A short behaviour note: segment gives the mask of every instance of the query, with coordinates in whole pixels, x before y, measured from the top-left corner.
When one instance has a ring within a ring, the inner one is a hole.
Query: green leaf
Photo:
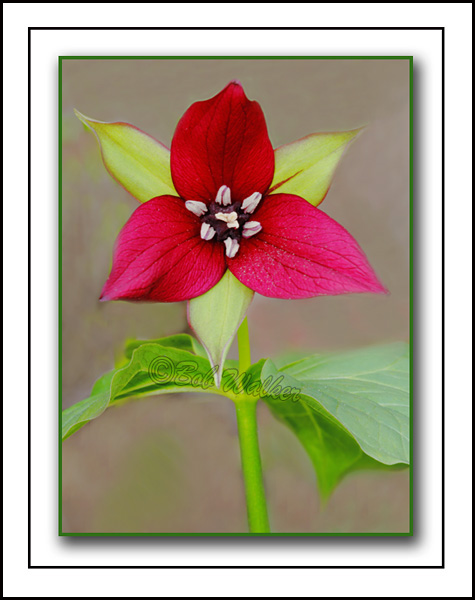
[[[132,351],[130,362],[126,366],[110,371],[97,380],[93,387],[90,397],[63,411],[62,422],[62,436],[64,440],[88,422],[98,417],[110,406],[143,396],[189,391],[198,392],[219,393],[214,384],[213,374],[207,359],[182,349],[155,343],[143,343]]]
[[[300,360],[308,357],[308,351],[296,350],[291,350],[272,358],[272,361],[277,368],[279,369],[285,366],[293,363]]]
[[[404,343],[396,343],[386,346],[375,347],[336,355],[310,357],[283,368],[284,372],[297,379],[302,385],[302,393],[308,398],[307,403],[311,406],[318,404],[322,406],[332,415],[353,435],[364,452],[376,460],[388,464],[409,463],[409,352],[408,345]]]
[[[105,392],[109,393],[111,386],[112,379],[117,369],[113,369],[100,377],[94,384],[90,395],[93,396]]]
[[[302,197],[315,206],[321,203],[325,197],[333,178],[337,166],[345,150],[362,129],[343,132],[313,134],[289,144],[280,147],[275,150],[275,169],[274,176],[270,192],[294,194]]]
[[[409,400],[408,377],[408,346],[400,343],[345,353],[329,355],[316,355],[297,361],[278,370],[271,360],[265,362],[260,376],[263,383],[270,378],[278,383],[282,391],[286,387],[301,391],[288,397],[275,388],[263,398],[276,418],[286,424],[297,436],[309,455],[316,471],[319,490],[323,498],[327,498],[343,476],[355,470],[372,468],[397,469],[409,463]]]
[[[206,350],[212,367],[217,366],[215,377],[216,387],[220,387],[222,373],[227,353],[231,344],[253,298],[254,292],[245,286],[234,277],[228,269],[218,284],[203,295],[188,301],[188,320],[191,327]]]
[[[146,343],[152,343],[167,347],[172,347],[184,350],[203,357],[207,356],[206,352],[202,345],[194,338],[188,334],[183,333],[156,339],[145,340],[133,339],[127,340],[125,347],[124,353],[127,358],[130,359],[134,350]]]
[[[289,427],[298,438],[308,454],[316,472],[318,488],[322,499],[326,500],[345,474],[351,471],[363,454],[357,443],[339,423],[324,411],[315,411],[302,401],[293,402],[289,399],[285,400],[277,396],[262,396],[264,400],[275,417]],[[269,376],[268,369],[265,375]]]
[[[64,441],[88,422],[102,414],[107,406],[110,396],[108,392],[104,392],[100,394],[92,395],[86,399],[77,403],[62,412],[62,440]]]
[[[98,141],[105,167],[113,177],[131,194],[140,201],[144,202],[158,196],[168,194],[177,195],[172,182],[170,168],[170,151],[158,141],[134,126],[121,122],[109,123],[98,121],[82,115],[79,111],[75,110],[76,115],[84,125],[93,131]]]

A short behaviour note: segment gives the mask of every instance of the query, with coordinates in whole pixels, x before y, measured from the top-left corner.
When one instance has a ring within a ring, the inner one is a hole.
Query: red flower
[[[274,176],[274,152],[268,136],[264,115],[258,103],[247,100],[240,82],[232,82],[212,99],[193,104],[178,123],[171,147],[171,175],[178,196],[166,195],[153,198],[138,207],[117,237],[112,269],[101,296],[101,300],[124,300],[169,302],[187,300],[202,295],[220,281],[227,268],[246,286],[264,296],[289,299],[357,292],[385,292],[357,242],[342,226],[299,196],[273,192],[269,188]]]

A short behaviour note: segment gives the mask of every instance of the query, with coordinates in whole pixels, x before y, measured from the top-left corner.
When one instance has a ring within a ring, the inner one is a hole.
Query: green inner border
[[[341,56],[58,56],[58,75],[58,239],[58,417],[58,472],[59,476],[58,499],[58,535],[63,537],[408,537],[413,536],[413,56],[346,56]],[[410,223],[409,227],[410,237],[410,362],[410,495],[410,526],[408,532],[394,533],[276,533],[261,534],[241,533],[98,533],[66,533],[62,531],[62,446],[61,429],[62,407],[62,60],[197,60],[207,60],[408,60],[410,64],[409,73],[410,114],[409,119],[410,132],[409,167]]]

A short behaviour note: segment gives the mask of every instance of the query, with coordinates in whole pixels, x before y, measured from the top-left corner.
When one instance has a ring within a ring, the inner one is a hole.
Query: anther
[[[186,201],[185,206],[188,210],[194,214],[199,217],[206,213],[208,209],[205,203],[204,203],[200,201]]]
[[[254,192],[253,194],[243,200],[242,205],[242,210],[248,214],[253,213],[256,208],[261,200],[262,196],[259,192]]]
[[[234,258],[237,253],[239,249],[239,243],[236,239],[230,238],[226,238],[224,242],[226,249],[226,256],[230,258]]]
[[[258,233],[262,230],[262,226],[259,222],[255,221],[248,221],[243,225],[243,229],[242,233],[243,237],[248,238]]]
[[[231,191],[229,187],[225,185],[222,185],[219,189],[216,196],[215,202],[221,205],[226,206],[230,205],[232,200],[231,199]]]
[[[207,241],[212,239],[216,233],[216,230],[211,226],[207,223],[202,223],[200,233],[200,235],[202,239]]]

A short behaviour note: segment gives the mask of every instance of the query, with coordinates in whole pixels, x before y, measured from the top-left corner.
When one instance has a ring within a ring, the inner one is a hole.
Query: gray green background
[[[192,102],[216,95],[232,78],[241,80],[248,98],[258,100],[265,113],[271,142],[276,147],[315,132],[353,129],[366,124],[367,128],[344,156],[329,193],[321,208],[347,228],[360,244],[391,295],[387,296],[356,295],[285,301],[256,296],[248,313],[253,359],[277,355],[295,349],[311,352],[351,348],[409,338],[409,173],[410,60],[288,60],[284,59],[232,60],[147,60],[63,59],[62,64],[62,386],[63,409],[88,396],[94,380],[113,366],[114,357],[127,337],[154,338],[188,330],[185,303],[147,305],[97,301],[109,271],[115,237],[138,203],[112,179],[103,168],[94,135],[87,133],[73,114],[73,107],[96,120],[130,122],[169,146],[178,120]],[[246,532],[246,516],[233,404],[225,398],[181,394],[139,400],[110,410],[65,441],[62,448],[62,527],[64,532],[174,532],[207,533]],[[409,531],[409,471],[356,473],[344,480],[323,510],[320,505],[310,460],[291,433],[271,416],[264,404],[259,411],[260,440],[272,531],[291,533],[401,533]]]

